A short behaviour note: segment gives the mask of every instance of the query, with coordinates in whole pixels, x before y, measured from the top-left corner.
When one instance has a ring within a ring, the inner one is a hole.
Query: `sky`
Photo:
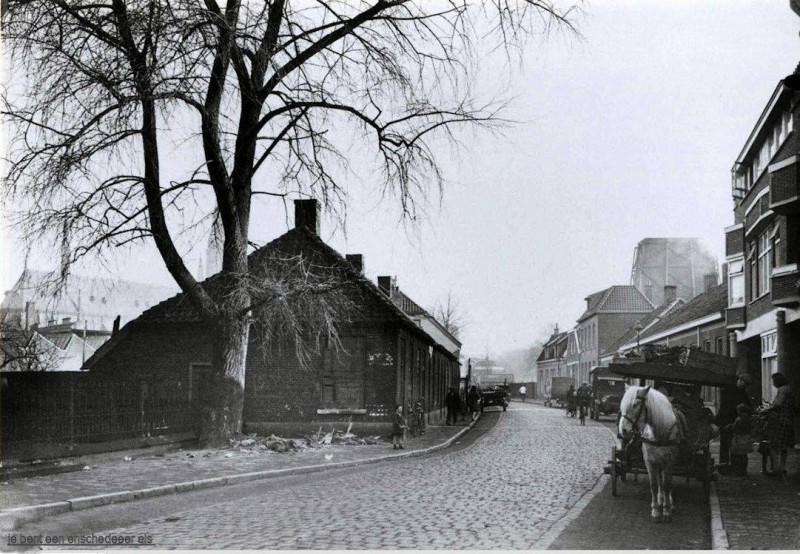
[[[587,295],[613,285],[629,284],[634,247],[643,237],[697,237],[721,262],[724,258],[724,228],[733,223],[729,170],[778,82],[800,62],[800,21],[785,0],[655,1],[587,2],[578,21],[582,39],[556,34],[545,40],[531,39],[520,60],[485,59],[474,87],[481,97],[505,96],[511,98],[506,116],[516,121],[499,135],[469,132],[459,136],[462,147],[457,153],[446,149],[439,160],[447,181],[440,204],[435,198],[424,221],[411,227],[398,221],[398,207],[389,201],[380,202],[369,178],[354,181],[349,193],[345,228],[328,218],[322,224],[322,237],[341,253],[363,253],[366,276],[394,275],[401,289],[423,307],[431,307],[452,293],[468,323],[461,335],[464,356],[499,355],[508,350],[528,347],[558,326],[570,329],[583,311]],[[113,276],[167,285],[171,281],[152,244],[121,254],[109,270]],[[11,228],[2,227],[0,285],[9,290],[21,272],[24,248]],[[291,227],[280,204],[258,206],[252,230],[254,240],[267,242]],[[29,264],[47,270],[48,259],[33,252]]]

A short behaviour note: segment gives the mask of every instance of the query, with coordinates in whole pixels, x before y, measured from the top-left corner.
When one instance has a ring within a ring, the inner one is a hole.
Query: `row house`
[[[251,331],[246,362],[243,418],[246,432],[295,434],[316,431],[320,425],[346,425],[352,421],[355,432],[383,432],[389,429],[394,404],[412,405],[423,401],[430,421],[444,419],[444,400],[448,388],[459,384],[459,342],[397,287],[393,279],[381,278],[379,287],[364,277],[362,256],[343,257],[319,238],[319,206],[315,200],[296,200],[295,205],[295,228],[249,255],[251,269],[267,260],[298,259],[312,260],[316,278],[329,271],[344,276],[351,285],[344,289],[356,311],[339,329],[341,348],[323,345],[323,351],[302,365],[293,344],[265,344],[261,333]],[[182,293],[149,309],[114,335],[85,365],[92,373],[114,380],[133,376],[149,381],[154,388],[170,379],[182,383],[186,402],[196,404],[203,394],[203,375],[211,369],[210,330]],[[216,281],[223,278],[218,274],[201,283],[212,294],[221,287]]]
[[[793,74],[778,83],[732,166],[733,224],[725,229],[728,295],[724,323],[731,336],[732,354],[740,358],[749,373],[755,377],[763,400],[771,401],[775,394],[769,376],[776,371],[784,373],[800,398],[800,176],[798,161],[800,145],[796,131],[800,93],[800,65]]]
[[[542,396],[550,396],[550,385],[552,377],[558,376],[562,376],[562,368],[566,369],[566,358],[568,338],[568,332],[559,332],[558,327],[556,327],[552,335],[543,346],[541,351],[535,362],[537,383],[541,384],[539,390]]]

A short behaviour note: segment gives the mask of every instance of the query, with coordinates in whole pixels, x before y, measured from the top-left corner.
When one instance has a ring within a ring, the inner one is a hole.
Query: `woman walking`
[[[793,428],[794,408],[794,396],[787,379],[782,373],[774,373],[771,377],[777,392],[774,402],[764,413],[773,413],[775,417],[774,429],[770,429],[770,455],[773,467],[777,466],[777,471],[768,472],[767,475],[783,476],[786,472],[786,462],[789,448],[793,446],[794,432]]]

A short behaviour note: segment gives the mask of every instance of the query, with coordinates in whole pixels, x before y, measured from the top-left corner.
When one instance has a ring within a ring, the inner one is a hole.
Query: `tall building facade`
[[[733,354],[740,358],[741,370],[746,370],[756,379],[763,399],[770,402],[776,392],[771,385],[770,375],[777,371],[785,373],[797,395],[800,391],[800,227],[800,168],[798,164],[800,149],[796,128],[800,101],[800,65],[793,74],[778,83],[734,163],[732,170],[732,192],[735,206],[733,225],[725,229],[728,291],[726,322]]]

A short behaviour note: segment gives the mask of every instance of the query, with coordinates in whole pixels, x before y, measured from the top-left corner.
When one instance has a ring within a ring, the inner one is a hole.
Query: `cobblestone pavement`
[[[717,485],[722,520],[726,531],[730,548],[738,550],[763,549],[796,550],[800,549],[800,452],[793,450],[787,466],[792,473],[785,479],[764,476],[760,473],[761,467],[761,456],[757,453],[749,454],[748,474],[744,477],[720,476]]]
[[[566,419],[561,411],[514,403],[492,430],[470,447],[434,456],[361,467],[332,475],[310,474],[294,486],[273,489],[269,493],[182,511],[166,517],[108,531],[121,534],[150,534],[154,548],[339,549],[527,549],[536,547],[543,536],[572,506],[596,484],[613,438],[606,429],[595,425],[581,427],[575,419]]]
[[[143,452],[130,456],[130,461],[119,459],[98,460],[96,456],[87,457],[81,461],[87,469],[83,471],[9,480],[0,484],[3,509],[62,501],[73,498],[173,484],[186,481],[252,472],[375,458],[393,453],[390,442],[377,445],[349,446],[333,445],[296,452],[278,453],[267,450],[263,451],[244,452],[233,449],[196,450],[182,450],[155,456]],[[408,450],[425,448],[444,442],[464,427],[429,427],[425,435],[408,439],[407,446]]]

